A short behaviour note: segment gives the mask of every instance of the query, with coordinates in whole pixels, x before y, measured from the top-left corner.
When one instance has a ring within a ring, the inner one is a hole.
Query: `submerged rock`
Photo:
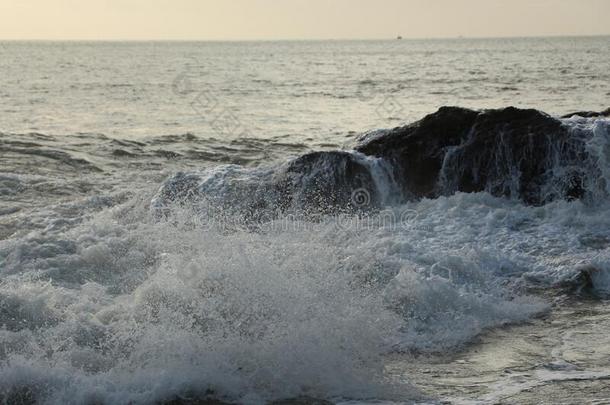
[[[279,194],[282,198],[282,207],[291,208],[295,207],[309,209],[316,212],[329,213],[335,212],[342,207],[350,209],[366,208],[378,205],[379,196],[374,181],[373,174],[362,158],[351,153],[339,151],[331,151],[329,152],[315,152],[304,155],[290,162],[286,168],[278,177]],[[355,193],[362,192],[361,198]]]
[[[606,117],[610,117],[610,107],[605,110],[600,112],[590,111],[583,111],[570,113],[563,116],[560,118],[570,118],[574,116],[578,116],[586,118]]]
[[[565,291],[572,295],[593,295],[594,287],[592,275],[599,270],[592,266],[583,266],[576,271],[572,276],[556,284],[555,287]]]
[[[365,190],[366,206],[377,207],[383,199],[378,186],[379,180],[361,155],[382,159],[390,169],[392,181],[382,180],[396,189],[392,192],[408,199],[430,198],[462,192],[475,192],[486,191],[495,196],[519,199],[528,204],[538,205],[557,199],[579,199],[584,197],[592,179],[599,177],[586,149],[587,135],[574,131],[562,121],[537,110],[510,107],[501,109],[477,111],[458,107],[443,107],[413,124],[386,131],[378,131],[372,136],[367,136],[355,150],[361,154],[336,151],[310,153],[299,157],[277,172],[273,182],[281,198],[280,207],[313,208],[317,211],[332,212],[339,208],[359,208],[359,203],[353,199],[355,190]]]
[[[162,405],[237,405],[237,404],[209,398],[197,399],[191,399],[177,398],[163,403]],[[318,399],[310,397],[297,397],[297,398],[278,400],[269,402],[269,405],[332,405],[333,403],[322,399]]]
[[[459,192],[488,192],[494,196],[518,199],[527,204],[540,205],[558,199],[581,199],[588,195],[607,196],[608,185],[603,174],[604,151],[598,149],[599,156],[592,156],[588,143],[595,136],[599,136],[598,148],[604,148],[606,125],[597,130],[581,128],[533,109],[504,108],[478,111],[459,107],[442,107],[436,112],[406,126],[367,134],[354,151],[325,151],[308,153],[281,165],[251,169],[233,165],[221,167],[202,173],[179,174],[165,183],[155,198],[154,207],[162,208],[169,203],[187,200],[203,201],[228,213],[236,211],[248,219],[272,218],[287,213],[314,215],[366,210],[397,202],[450,195]]]
[[[602,268],[595,265],[588,264],[578,268],[572,276],[563,280],[554,286],[560,289],[571,295],[575,295],[598,299],[607,299],[610,295],[609,273]]]
[[[163,214],[169,205],[196,202],[208,211],[212,209],[227,214],[239,214],[247,221],[273,218],[280,214],[289,213],[303,215],[333,214],[348,211],[367,210],[381,205],[381,193],[377,184],[390,181],[382,173],[383,169],[375,166],[378,162],[363,155],[344,151],[308,153],[284,164],[267,169],[253,170],[233,166],[205,173],[179,173],[166,181],[158,192],[152,204],[157,214]]]
[[[215,399],[206,398],[198,399],[191,399],[177,398],[172,400],[164,402],[159,403],[158,405],[236,405],[235,403],[227,402]]]

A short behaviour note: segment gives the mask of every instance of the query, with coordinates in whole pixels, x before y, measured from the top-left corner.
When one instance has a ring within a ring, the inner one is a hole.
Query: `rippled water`
[[[415,120],[445,104],[479,108],[512,105],[537,108],[552,114],[564,114],[573,110],[605,108],[610,91],[610,40],[606,37],[593,38],[385,41],[256,42],[232,43],[74,43],[0,42],[0,91],[1,131],[18,133],[35,132],[50,134],[98,133],[121,138],[190,133],[206,137],[240,134],[242,125],[250,137],[288,139],[309,144],[341,144],[346,134],[374,128],[385,128]],[[222,122],[238,120],[226,132],[212,127],[225,127]]]
[[[595,300],[607,298],[610,290],[610,206],[603,196],[593,201],[555,201],[537,208],[482,192],[409,202],[397,197],[379,162],[367,161],[386,197],[379,213],[368,219],[337,216],[264,218],[248,201],[248,192],[258,193],[286,161],[312,150],[351,149],[362,132],[408,123],[447,104],[484,108],[512,105],[537,108],[555,115],[608,108],[610,93],[610,38],[574,38],[481,40],[205,43],[84,43],[0,42],[0,402],[85,403],[149,403],[210,396],[246,404],[304,396],[340,401],[447,399],[500,400],[512,390],[547,384],[550,374],[568,380],[574,371],[598,382],[610,375],[610,364],[554,351],[548,365],[533,352],[497,372],[503,375],[529,366],[537,372],[494,386],[495,373],[481,366],[473,378],[482,386],[466,395],[451,377],[461,366],[437,366],[476,344],[480,334],[508,323],[531,322],[532,333],[541,335],[540,351],[547,349],[557,332],[533,319],[567,311],[573,298],[558,287],[571,281],[584,268],[596,268],[590,281]],[[607,119],[564,118],[563,124],[583,133],[601,176],[610,185],[610,125]],[[181,179],[192,181],[203,194],[220,199],[231,209],[211,214],[194,201],[169,202],[158,209],[166,193],[181,187]],[[431,389],[423,374],[430,366],[448,385]],[[595,319],[598,343],[610,319],[601,315]],[[235,221],[234,210],[241,210],[257,223]]]

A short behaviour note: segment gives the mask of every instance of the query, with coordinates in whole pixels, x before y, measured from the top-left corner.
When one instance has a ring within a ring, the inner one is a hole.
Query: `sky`
[[[405,38],[490,37],[580,35],[610,35],[610,0],[0,0],[0,39],[149,40],[261,40],[298,39],[366,39],[393,38],[400,34]]]

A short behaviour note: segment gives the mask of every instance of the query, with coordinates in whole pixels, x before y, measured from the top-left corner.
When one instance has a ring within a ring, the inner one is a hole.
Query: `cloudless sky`
[[[341,39],[392,38],[399,34],[406,38],[528,36],[555,35],[610,35],[610,0],[0,0],[0,39],[155,39],[220,40],[291,39]]]

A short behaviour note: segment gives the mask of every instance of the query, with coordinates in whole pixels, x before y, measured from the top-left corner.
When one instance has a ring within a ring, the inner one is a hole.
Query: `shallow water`
[[[408,374],[412,380],[430,396],[458,404],[480,404],[495,403],[502,404],[525,403],[549,404],[564,403],[605,403],[610,393],[610,375],[608,331],[610,320],[607,302],[572,302],[559,302],[550,315],[522,325],[497,329],[483,335],[466,350],[454,355],[433,356],[419,359],[417,363],[397,357],[390,361],[389,369],[401,375]]]

